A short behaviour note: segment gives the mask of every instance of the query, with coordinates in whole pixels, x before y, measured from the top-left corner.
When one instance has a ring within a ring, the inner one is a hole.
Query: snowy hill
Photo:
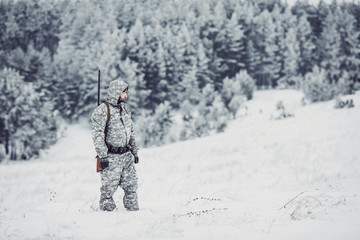
[[[247,107],[243,107],[237,119],[232,122],[224,133],[189,141],[172,144],[157,148],[141,149],[140,162],[137,166],[139,178],[139,201],[141,210],[137,212],[128,212],[123,209],[121,188],[114,195],[118,208],[115,212],[102,212],[98,210],[100,178],[95,171],[95,153],[93,149],[89,125],[85,120],[68,127],[64,136],[53,148],[43,153],[41,159],[27,162],[4,163],[0,165],[0,239],[221,239],[360,239],[359,223],[360,219],[360,94],[346,97],[354,99],[355,109],[333,109],[335,101],[301,106],[302,94],[293,90],[256,91],[253,100],[246,103]],[[283,101],[286,111],[295,116],[275,121],[279,113],[275,107],[279,100]]]

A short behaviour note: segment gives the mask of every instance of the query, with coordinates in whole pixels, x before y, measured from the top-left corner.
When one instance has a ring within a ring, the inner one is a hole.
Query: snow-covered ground
[[[122,202],[123,191],[119,188],[114,197],[119,208],[113,212],[101,212],[98,208],[100,177],[95,171],[95,153],[93,149],[89,123],[84,120],[68,126],[64,137],[38,160],[23,162],[10,162],[0,164],[0,239],[291,239],[360,239],[360,94],[346,97],[354,99],[355,109],[333,109],[335,101],[301,106],[302,94],[294,90],[255,91],[254,100],[247,102],[236,120],[232,122],[224,133],[189,141],[172,144],[157,148],[141,149],[140,162],[137,166],[139,181],[139,199],[141,210],[137,212],[128,212],[123,209]],[[279,114],[274,107],[279,100],[283,101],[286,111],[295,116],[279,120],[274,120]]]

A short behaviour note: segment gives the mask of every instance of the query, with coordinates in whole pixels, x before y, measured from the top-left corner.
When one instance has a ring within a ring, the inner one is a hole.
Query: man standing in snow
[[[100,209],[104,211],[113,211],[116,207],[115,203],[113,199],[113,195],[119,186],[124,190],[124,194],[123,203],[125,208],[130,211],[134,211],[139,210],[138,199],[136,191],[138,186],[137,181],[138,180],[135,168],[134,163],[138,163],[139,158],[137,154],[138,150],[135,142],[133,124],[130,111],[128,107],[125,103],[127,96],[128,84],[120,80],[116,80],[109,83],[107,94],[107,102],[109,107],[110,117],[107,125],[108,113],[108,109],[106,104],[101,104],[93,110],[91,117],[92,123],[92,136],[96,152],[100,158],[100,163],[102,168],[101,177],[102,187],[101,185]],[[105,127],[107,134],[105,140]]]

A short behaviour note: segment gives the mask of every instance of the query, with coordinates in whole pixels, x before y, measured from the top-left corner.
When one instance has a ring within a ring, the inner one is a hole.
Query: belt
[[[118,147],[108,146],[108,152],[110,153],[121,154],[125,153],[130,150],[130,148],[126,146],[124,147]]]

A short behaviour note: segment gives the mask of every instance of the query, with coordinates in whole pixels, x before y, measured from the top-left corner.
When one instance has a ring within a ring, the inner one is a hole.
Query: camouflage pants
[[[138,180],[134,164],[134,159],[133,155],[129,152],[122,154],[108,154],[109,166],[101,171],[101,179],[102,185],[100,189],[101,193],[100,202],[100,209],[106,211],[112,211],[117,207],[113,199],[113,196],[119,185],[124,191],[124,196],[123,201],[124,207],[128,210],[132,211],[139,210],[138,200],[136,191],[138,186],[137,181]]]

